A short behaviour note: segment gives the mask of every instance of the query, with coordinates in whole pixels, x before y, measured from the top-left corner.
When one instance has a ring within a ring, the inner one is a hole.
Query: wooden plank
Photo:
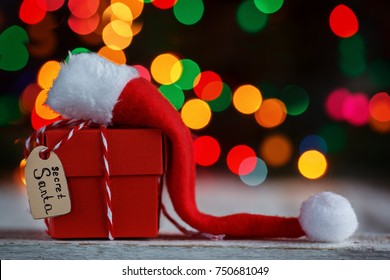
[[[289,180],[269,180],[265,185],[258,188],[247,188],[231,177],[206,176],[199,179],[197,196],[199,207],[204,212],[217,215],[240,212],[245,212],[284,215],[297,215],[300,203],[309,195],[325,189],[341,193],[349,198],[357,213],[360,223],[358,232],[354,237],[344,243],[313,243],[305,239],[291,240],[233,240],[215,241],[200,239],[189,239],[184,237],[165,219],[161,220],[160,238],[150,240],[52,240],[45,234],[43,221],[34,221],[28,211],[27,199],[24,192],[11,184],[6,187],[0,186],[0,259],[386,259],[390,260],[390,203],[390,195],[387,188],[374,188],[366,182],[357,182],[352,180],[322,181],[320,189],[317,182],[309,182],[295,179]],[[163,200],[168,210],[173,213],[168,196],[164,193]],[[178,220],[177,215],[172,214]]]
[[[188,239],[181,236],[170,235],[162,236],[157,239],[133,240],[117,240],[113,241],[103,240],[52,240],[40,231],[22,231],[0,232],[0,259],[132,259],[265,259],[302,259],[306,260],[311,259],[319,260],[324,259],[358,259],[362,260],[373,259],[390,259],[390,235],[361,235],[342,243],[313,243],[304,239],[294,240],[230,240],[216,241],[196,239]]]

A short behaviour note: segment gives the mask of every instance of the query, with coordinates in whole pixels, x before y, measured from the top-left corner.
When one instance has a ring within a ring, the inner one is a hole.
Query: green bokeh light
[[[328,153],[332,154],[340,152],[345,149],[346,143],[346,133],[344,129],[339,125],[337,124],[330,123],[325,125],[320,129],[318,134],[326,141],[328,148]]]
[[[230,88],[227,84],[223,83],[223,88],[221,93],[219,97],[211,101],[208,101],[208,103],[210,107],[213,112],[220,112],[225,110],[230,106],[232,99],[232,92]]]
[[[289,85],[284,88],[281,94],[281,98],[280,99],[285,103],[287,110],[287,114],[295,116],[304,113],[307,109],[309,105],[309,96],[305,89],[297,85]]]
[[[355,77],[360,75],[364,73],[366,69],[365,56],[365,49],[364,42],[362,38],[359,34],[354,35],[354,36],[340,40],[339,45],[339,50],[340,58],[339,65],[341,70],[346,76]]]
[[[183,92],[180,88],[173,84],[169,84],[171,85],[163,85],[159,87],[160,92],[162,93],[175,108],[177,110],[181,110],[179,109],[183,106],[185,99],[185,97]]]
[[[29,58],[29,54],[26,46],[29,41],[28,35],[24,29],[15,25],[8,28],[2,33],[0,35],[0,69],[7,71],[16,71],[20,70],[25,67],[27,63]]]
[[[247,0],[242,2],[238,8],[237,13],[237,21],[240,28],[247,32],[252,33],[258,32],[262,30],[266,26],[268,19],[268,15],[258,10],[254,4],[253,0]]]
[[[202,18],[204,11],[204,5],[202,0],[178,0],[176,4],[174,5],[173,10],[175,16],[178,21],[183,24],[188,25],[192,25],[197,23]]]
[[[181,61],[183,69],[182,72],[181,76],[177,82],[175,84],[179,87],[184,90],[189,90],[193,88],[194,81],[197,76],[198,76],[200,72],[200,68],[197,63],[193,61],[190,59],[182,59]]]
[[[282,7],[284,0],[254,0],[254,3],[257,8],[258,9],[262,12],[267,14],[271,14],[276,12]]]

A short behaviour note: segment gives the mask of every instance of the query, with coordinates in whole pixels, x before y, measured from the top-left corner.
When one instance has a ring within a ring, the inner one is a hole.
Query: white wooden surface
[[[385,184],[379,186],[366,182],[355,181],[350,179],[309,181],[304,179],[288,179],[268,180],[265,184],[252,188],[245,186],[235,176],[209,176],[204,174],[199,176],[197,196],[199,207],[202,211],[218,215],[239,212],[246,212],[285,215],[298,215],[300,203],[311,194],[324,190],[334,191],[348,197],[356,211],[360,224],[357,233],[350,239],[342,243],[331,244],[325,243],[314,243],[305,239],[291,240],[231,240],[215,241],[200,239],[191,239],[184,237],[166,220],[162,217],[159,239],[123,240],[53,240],[46,236],[43,223],[32,219],[28,210],[27,199],[23,190],[8,182],[0,184],[0,259],[390,259],[390,192]],[[171,213],[173,211],[165,192],[162,199]]]

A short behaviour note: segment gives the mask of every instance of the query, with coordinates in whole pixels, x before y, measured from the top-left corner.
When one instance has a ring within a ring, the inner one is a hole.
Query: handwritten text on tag
[[[54,152],[50,152],[49,156],[46,160],[40,157],[40,152],[48,148],[42,146],[38,146],[31,152],[27,159],[25,170],[26,186],[32,215],[34,219],[39,219],[57,216],[69,213],[71,209],[71,205],[67,183],[63,167],[59,158]]]

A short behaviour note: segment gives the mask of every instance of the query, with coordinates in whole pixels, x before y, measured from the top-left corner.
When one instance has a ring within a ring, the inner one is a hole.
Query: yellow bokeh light
[[[327,161],[324,155],[318,151],[314,150],[311,150],[304,152],[300,157],[298,161],[298,168],[301,174],[305,177],[309,179],[317,179],[323,176],[325,173],[327,169]]]
[[[41,67],[38,73],[37,79],[37,83],[39,84],[42,89],[49,89],[53,86],[53,81],[56,79],[61,68],[61,64],[59,62],[55,61],[48,61]]]
[[[99,55],[108,59],[118,64],[126,64],[126,58],[125,53],[121,50],[114,50],[106,46],[103,46],[98,52]]]
[[[180,62],[179,58],[174,55],[170,53],[165,53],[158,56],[152,61],[151,68],[151,73],[155,81],[161,84],[167,85],[176,82],[181,76],[183,69],[182,63]]]
[[[144,2],[140,0],[111,0],[111,4],[120,3],[121,3],[127,6],[131,11],[132,15],[134,19],[139,17],[141,14],[143,10],[144,6]]]
[[[134,36],[132,35],[132,31],[131,26],[129,23],[122,20],[118,20],[118,19],[111,22],[111,25],[115,33],[122,37],[126,37],[125,38]]]
[[[267,99],[263,101],[258,111],[256,111],[255,116],[256,120],[260,125],[264,127],[269,128],[275,127],[283,123],[286,118],[287,112],[287,110],[285,105],[281,100],[274,98],[270,98],[272,99]]]
[[[205,101],[198,99],[193,99],[186,102],[182,108],[181,112],[181,116],[186,126],[192,129],[201,129],[207,126],[211,119],[211,110],[209,106]]]
[[[259,109],[262,102],[262,97],[261,93],[259,89],[252,85],[243,85],[236,89],[234,93],[233,99],[233,103],[236,109],[240,112],[244,114],[251,114],[255,112]]]
[[[36,113],[42,118],[48,120],[54,119],[58,117],[60,115],[59,114],[51,109],[48,105],[44,104],[46,102],[48,95],[48,90],[44,89],[46,90],[42,90],[38,95],[36,99],[35,104]]]
[[[114,50],[120,50],[124,49],[129,46],[133,38],[132,33],[131,25],[128,23],[120,20],[116,20],[112,22],[106,25],[106,26],[103,30],[103,35],[102,33],[104,43],[110,48]]]
[[[293,146],[290,140],[286,136],[279,134],[275,134],[277,135],[272,135],[267,137],[261,144],[260,149],[260,154],[263,160],[270,166],[279,167],[285,165],[291,158],[293,150]]]
[[[131,11],[129,7],[123,3],[121,2],[115,2],[117,3],[113,3],[109,8],[106,9],[110,9],[111,7],[112,14],[111,16],[111,20],[119,19],[127,22],[131,22],[133,20],[133,16]]]

